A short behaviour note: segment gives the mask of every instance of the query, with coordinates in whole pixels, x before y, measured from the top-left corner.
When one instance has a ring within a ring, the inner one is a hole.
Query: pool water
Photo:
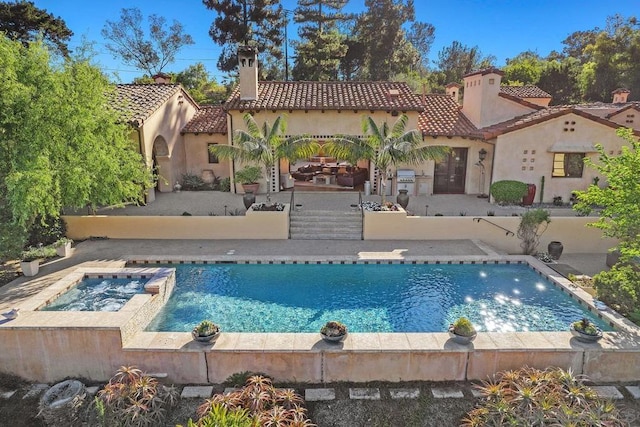
[[[223,265],[176,265],[176,286],[167,304],[146,329],[150,331],[189,331],[202,319],[211,319],[227,332],[317,332],[325,322],[335,319],[345,323],[351,332],[443,332],[452,321],[461,316],[469,317],[479,331],[567,331],[569,323],[587,316],[605,331],[612,329],[525,264],[499,264],[495,265],[453,264],[436,265],[382,264],[283,264],[266,265],[246,264],[227,264]]]
[[[147,281],[143,279],[115,278],[85,278],[80,283],[63,294],[42,309],[44,311],[95,311],[114,312],[119,310],[136,294],[144,293],[144,285]]]

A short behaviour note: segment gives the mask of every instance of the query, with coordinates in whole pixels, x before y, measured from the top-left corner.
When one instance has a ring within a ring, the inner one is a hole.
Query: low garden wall
[[[408,216],[405,211],[372,212],[364,211],[364,240],[437,240],[478,239],[501,251],[512,254],[522,253],[521,242],[516,235],[521,217],[504,217],[496,216],[474,217],[470,216],[450,217],[434,217]],[[585,253],[604,252],[617,245],[617,240],[603,237],[601,230],[586,225],[597,220],[593,217],[552,217],[547,229],[541,236],[539,250],[545,250],[550,241],[562,241],[565,253]],[[513,232],[508,234],[506,230]]]
[[[77,216],[63,216],[67,226],[67,236],[73,239],[81,240],[93,237],[105,237],[115,239],[273,239],[288,239],[289,223],[289,208],[286,204],[284,211],[276,212],[255,212],[249,209],[245,216],[111,216],[99,215]]]

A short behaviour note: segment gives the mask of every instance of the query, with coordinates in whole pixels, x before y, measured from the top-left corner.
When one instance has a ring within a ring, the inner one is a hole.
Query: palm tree
[[[273,168],[280,159],[286,159],[293,162],[299,159],[310,157],[319,150],[319,145],[315,140],[303,135],[285,137],[286,121],[282,116],[278,116],[272,126],[266,120],[261,128],[250,113],[246,113],[243,117],[247,130],[235,130],[234,145],[210,145],[210,152],[221,158],[237,160],[243,162],[256,163],[264,168],[267,178],[267,200],[270,200],[270,193]]]
[[[380,171],[381,186],[386,185],[390,165],[396,166],[401,163],[417,165],[427,160],[437,160],[443,158],[449,151],[449,147],[441,146],[430,146],[422,145],[422,139],[420,133],[416,130],[406,130],[408,119],[407,115],[402,114],[390,128],[385,120],[379,127],[370,116],[363,118],[362,131],[366,136],[362,138],[356,136],[342,135],[338,136],[323,146],[323,150],[327,153],[338,158],[347,159],[363,159],[367,160]],[[381,194],[383,204],[385,201],[385,190]]]

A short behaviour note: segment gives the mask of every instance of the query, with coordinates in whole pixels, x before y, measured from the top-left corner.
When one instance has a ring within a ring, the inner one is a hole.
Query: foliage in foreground
[[[113,93],[113,88],[101,71],[82,58],[70,59],[58,66],[52,65],[48,51],[42,43],[32,43],[27,47],[0,35],[0,67],[2,74],[0,85],[0,199],[0,257],[16,257],[24,243],[27,231],[37,218],[58,217],[63,207],[78,208],[89,206],[94,209],[101,205],[121,204],[127,201],[141,201],[145,189],[151,185],[150,176],[135,145],[129,138],[130,127],[120,121],[121,115],[112,108],[108,95]]]
[[[622,426],[626,425],[621,419],[619,412],[610,400],[599,398],[593,390],[584,385],[582,381],[571,373],[558,368],[550,368],[543,371],[533,368],[526,367],[515,371],[506,371],[498,374],[494,380],[484,382],[476,387],[482,394],[481,402],[462,420],[461,426],[468,427],[495,425],[534,426]]]
[[[612,267],[609,271],[603,271],[594,276],[594,285],[599,299],[619,313],[628,317],[635,322],[640,324],[640,271],[632,265],[618,263]]]
[[[307,411],[304,405],[304,401],[294,390],[276,388],[268,377],[255,374],[247,379],[244,387],[227,394],[216,394],[211,399],[207,399],[198,409],[199,420],[195,423],[190,419],[188,426],[198,426],[202,427],[215,426],[233,426],[242,427],[286,425],[292,427],[308,427],[313,425],[307,417]],[[232,420],[226,424],[221,421]]]
[[[99,425],[108,426],[130,426],[135,427],[142,426],[161,425],[166,415],[166,407],[177,404],[178,395],[175,389],[159,384],[155,378],[145,375],[141,370],[134,367],[126,367],[122,366],[99,393],[95,400]]]
[[[528,185],[523,182],[512,180],[501,180],[493,183],[490,187],[490,193],[498,204],[518,204],[522,202],[522,198],[527,194]]]
[[[535,255],[539,243],[540,237],[547,227],[550,222],[550,216],[548,211],[543,209],[533,209],[522,214],[521,220],[517,232],[517,237],[522,240],[520,245],[523,250],[523,254],[528,255]]]

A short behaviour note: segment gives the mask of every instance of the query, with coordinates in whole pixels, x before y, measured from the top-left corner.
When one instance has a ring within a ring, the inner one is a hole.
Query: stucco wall
[[[537,188],[536,202],[540,201],[540,187],[541,177],[545,176],[544,195],[544,202],[552,202],[554,196],[561,196],[564,202],[568,202],[572,191],[585,189],[593,182],[593,178],[598,175],[594,169],[584,166],[582,178],[562,177],[551,178],[553,163],[553,153],[548,151],[555,143],[589,146],[599,143],[603,145],[607,153],[617,154],[625,142],[615,134],[615,129],[574,114],[567,114],[538,124],[499,136],[496,141],[496,155],[494,161],[495,166],[492,176],[492,182],[509,179],[536,184]],[[593,161],[597,160],[597,153],[592,152],[587,154]],[[600,185],[605,185],[604,181],[600,180]]]
[[[474,217],[429,217],[407,216],[403,210],[395,212],[365,212],[364,221],[364,240],[421,240],[478,239],[501,251],[511,254],[521,254],[520,240],[514,235],[507,235],[504,230],[491,224],[492,223],[516,233],[520,221],[520,217],[484,217],[479,221],[474,221]],[[541,238],[538,250],[545,251],[549,241],[562,241],[565,253],[582,253],[605,252],[616,245],[616,239],[603,238],[600,230],[585,225],[596,220],[591,217],[554,217]]]
[[[160,179],[160,191],[171,191],[175,182],[180,180],[182,175],[185,171],[185,161],[186,157],[183,136],[179,133],[183,127],[195,114],[196,108],[182,91],[178,91],[157,110],[144,122],[141,130],[145,162],[148,166],[152,166],[152,155],[154,142],[159,135],[167,142],[168,156],[159,169]],[[178,96],[183,96],[182,103],[179,102]]]
[[[223,144],[228,144],[228,139],[226,134],[207,134],[205,133],[197,134],[188,133],[183,135],[186,154],[185,165],[186,172],[202,177],[203,171],[212,171],[216,177],[224,178],[230,176],[230,161],[221,159],[220,158],[218,163],[209,163],[208,148],[208,143]]]
[[[633,128],[639,131],[640,127],[640,111],[635,109],[627,109],[623,111],[610,117],[609,120],[610,120],[621,125],[621,126]]]
[[[289,215],[289,210],[287,205],[283,212],[254,212],[249,210],[245,216],[152,216],[147,217],[137,216],[63,216],[67,226],[67,234],[69,238],[82,240],[91,237],[103,237],[125,239],[288,239]]]

